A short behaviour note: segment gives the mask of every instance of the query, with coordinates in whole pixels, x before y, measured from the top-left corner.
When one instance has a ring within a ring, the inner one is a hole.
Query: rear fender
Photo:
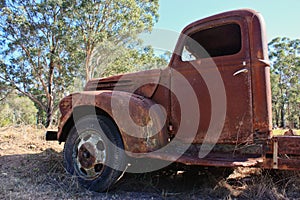
[[[74,124],[80,118],[85,115],[99,114],[96,110],[100,110],[111,117],[113,119],[119,130],[124,144],[125,150],[134,153],[147,153],[159,149],[167,143],[168,139],[166,124],[166,113],[164,109],[153,101],[144,97],[126,92],[118,91],[84,91],[86,92],[75,93],[63,99],[60,103],[60,108],[62,115],[60,122],[58,134],[58,140],[62,142],[68,133],[64,131],[69,129],[64,127],[69,125],[67,124],[72,119]],[[83,110],[76,108],[86,107],[95,108],[95,112],[93,109],[88,109],[88,112],[80,113]]]

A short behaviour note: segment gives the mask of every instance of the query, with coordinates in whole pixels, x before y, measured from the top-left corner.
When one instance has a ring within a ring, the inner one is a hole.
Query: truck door
[[[182,35],[177,44],[176,51],[171,60],[171,66],[172,73],[171,84],[172,90],[181,92],[187,101],[181,102],[175,94],[171,94],[171,113],[172,123],[175,135],[183,124],[198,123],[198,128],[195,135],[192,130],[185,130],[184,137],[180,138],[188,142],[199,143],[218,140],[218,143],[236,144],[245,143],[252,140],[253,131],[252,110],[251,79],[251,61],[249,35],[247,20],[241,16],[229,16],[223,17],[219,15],[214,17],[208,18],[192,24],[185,28]],[[195,94],[197,105],[190,104],[194,112],[199,112],[199,121],[188,117],[182,117],[182,104],[189,104],[193,95],[188,94],[187,87],[191,87]],[[190,86],[179,81],[183,76]],[[183,91],[187,91],[186,95]]]

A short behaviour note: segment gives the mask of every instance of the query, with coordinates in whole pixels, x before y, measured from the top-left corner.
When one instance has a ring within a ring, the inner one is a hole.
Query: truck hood
[[[155,91],[157,87],[160,80],[161,70],[159,69],[153,69],[155,70],[151,70],[125,74],[113,76],[105,78],[100,78],[89,80],[85,87],[85,91],[108,90],[126,91],[127,92],[136,94],[149,98],[151,98]]]

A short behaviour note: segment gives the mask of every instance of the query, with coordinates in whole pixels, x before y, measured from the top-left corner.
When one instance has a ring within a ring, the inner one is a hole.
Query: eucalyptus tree
[[[78,66],[78,56],[73,54],[76,43],[70,38],[69,33],[70,33],[68,23],[66,23],[66,12],[68,7],[64,2],[53,0],[42,1],[26,0],[5,1],[1,9],[0,22],[1,54],[3,58],[4,65],[2,65],[2,78],[21,93],[29,97],[35,103],[38,108],[46,113],[46,127],[51,124],[53,112],[58,100],[62,95],[67,87],[72,81],[76,67]]]
[[[147,0],[143,1],[135,0],[73,0],[64,2],[59,0],[42,0],[38,1],[32,0],[7,0],[1,2],[0,25],[0,42],[1,68],[0,79],[31,99],[39,109],[39,113],[46,113],[46,120],[45,125],[48,126],[52,123],[53,112],[57,109],[59,100],[67,91],[69,87],[73,85],[74,79],[85,68],[85,79],[89,80],[95,71],[96,66],[92,61],[92,54],[98,54],[98,60],[104,60],[100,65],[107,64],[108,56],[115,48],[122,49],[130,49],[130,45],[137,43],[137,34],[142,32],[151,30],[158,17],[158,0]],[[113,47],[103,53],[95,50],[106,46]],[[127,70],[122,68],[121,72]]]
[[[299,126],[300,120],[300,97],[299,93],[300,85],[300,39],[292,40],[285,37],[283,38],[276,38],[272,40],[269,44],[270,59],[273,63],[271,70],[272,97],[274,121],[276,125],[281,127],[292,126],[296,125]]]
[[[82,44],[82,48],[77,50],[82,51],[85,57],[85,76],[87,81],[93,77],[95,73],[102,74],[95,70],[101,68],[107,70],[109,64],[114,62],[118,57],[127,57],[131,54],[136,54],[138,50],[134,50],[133,46],[139,46],[140,42],[137,37],[140,32],[151,31],[155,23],[158,19],[158,0],[85,0],[71,0],[71,7],[70,18],[73,19],[72,25],[76,34],[76,40]],[[122,68],[121,71],[126,71],[126,68],[119,66],[113,66]],[[117,65],[118,61],[114,64]]]

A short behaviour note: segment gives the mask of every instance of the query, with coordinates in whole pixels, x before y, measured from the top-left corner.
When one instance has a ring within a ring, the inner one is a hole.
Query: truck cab
[[[64,158],[67,171],[78,176],[79,181],[87,188],[97,191],[104,191],[116,182],[122,171],[127,170],[129,165],[135,165],[131,172],[144,172],[158,169],[172,162],[182,163],[188,165],[219,166],[230,167],[247,166],[282,169],[299,169],[300,163],[300,137],[296,136],[272,137],[272,118],[270,76],[270,65],[264,21],[260,13],[247,9],[243,9],[218,14],[192,23],[185,27],[181,33],[169,64],[165,69],[159,69],[120,75],[104,78],[92,79],[87,83],[84,91],[72,94],[61,100],[60,105],[61,117],[58,132],[47,132],[47,139],[65,142]],[[155,159],[163,162],[153,165],[143,159]],[[137,165],[139,159],[144,161]]]

